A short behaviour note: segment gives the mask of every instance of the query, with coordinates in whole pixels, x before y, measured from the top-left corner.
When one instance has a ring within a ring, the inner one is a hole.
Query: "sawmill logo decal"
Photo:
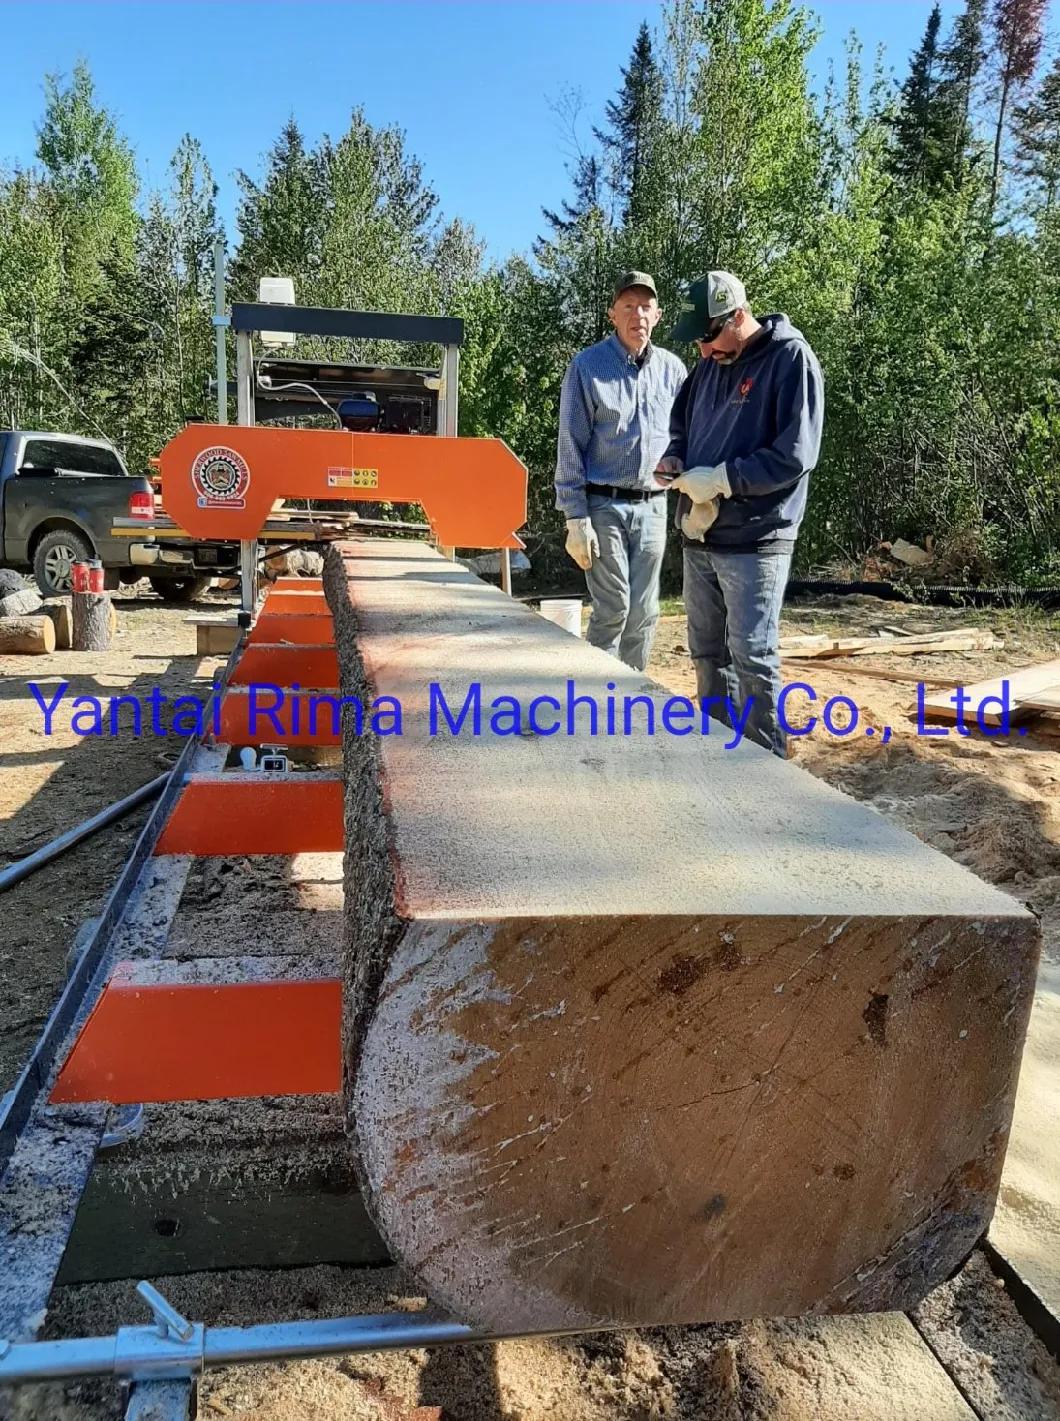
[[[250,481],[250,469],[245,459],[236,450],[223,446],[213,446],[201,451],[196,457],[191,468],[191,478],[196,493],[198,508],[245,508],[246,496]]]

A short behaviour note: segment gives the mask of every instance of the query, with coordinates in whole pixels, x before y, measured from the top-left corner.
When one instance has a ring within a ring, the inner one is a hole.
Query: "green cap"
[[[658,301],[658,294],[655,282],[652,276],[642,271],[631,270],[623,273],[619,278],[615,287],[614,298],[617,299],[625,290],[639,286],[648,289]]]
[[[691,285],[681,303],[681,313],[671,336],[676,341],[691,341],[703,335],[717,317],[729,314],[746,305],[746,293],[742,282],[730,273],[723,271],[712,271]]]

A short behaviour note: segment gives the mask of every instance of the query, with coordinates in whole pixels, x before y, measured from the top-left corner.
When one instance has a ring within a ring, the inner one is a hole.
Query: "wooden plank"
[[[215,620],[189,619],[193,621],[196,629],[196,651],[198,656],[227,655],[238,643],[242,630],[233,622],[223,622]]]
[[[947,651],[975,651],[992,649],[998,644],[990,630],[969,628],[921,635],[904,635],[896,637],[877,636],[843,638],[822,634],[796,635],[780,638],[779,647],[782,655],[797,655],[805,659],[828,658],[835,656],[883,653],[906,656]]]
[[[979,706],[989,697],[999,697],[1002,693],[1003,684],[1007,682],[1012,709],[1012,719],[1026,718],[1034,709],[1025,703],[1032,696],[1060,684],[1060,658],[1033,666],[1007,671],[1001,676],[964,686],[968,696],[965,718],[974,719]],[[927,716],[943,719],[956,720],[958,712],[951,698],[952,692],[924,698],[924,711]],[[1000,708],[982,711],[984,723],[997,726],[1001,721]]]
[[[935,688],[952,688],[952,680],[948,678],[924,676],[913,670],[895,670],[869,667],[840,660],[830,660],[828,667],[830,672],[847,672],[858,677],[883,680],[894,683],[922,685]],[[798,667],[800,663],[809,665],[812,658],[805,661],[797,655],[784,655],[783,664],[790,667]]]
[[[1060,683],[1029,694],[1020,698],[1020,704],[1024,709],[1037,711],[1048,712],[1060,711]]]
[[[670,694],[419,545],[363,545],[324,564],[345,694],[394,695],[406,709],[401,737],[346,736],[346,1094],[368,1205],[393,1251],[454,1314],[499,1332],[610,1324],[644,1325],[909,1307],[955,1268],[986,1226],[996,1195],[1034,979],[1038,926],[1021,906],[863,806],[760,748],[710,733],[607,735],[607,705],[644,694],[660,723]],[[431,732],[429,685],[455,708],[476,684],[487,712],[482,734]],[[599,709],[595,736],[586,709],[554,735],[529,718],[534,697],[567,695],[569,683]],[[496,696],[514,697],[523,709],[504,735],[487,714]],[[925,1059],[946,1090],[925,1089]]]

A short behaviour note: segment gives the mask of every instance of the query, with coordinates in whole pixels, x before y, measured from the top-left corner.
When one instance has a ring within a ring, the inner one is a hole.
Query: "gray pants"
[[[705,547],[694,550],[684,546],[684,597],[688,623],[688,643],[697,678],[697,692],[701,702],[713,698],[710,715],[725,724],[732,724],[724,703],[726,698],[739,709],[751,703],[746,736],[783,758],[786,754],[786,736],[777,716],[777,699],[782,688],[779,649],[779,619],[791,561],[791,552],[774,555],[751,553],[724,553]]]
[[[639,502],[613,500],[605,495],[589,494],[588,512],[601,549],[585,576],[593,604],[586,638],[592,645],[611,653],[636,670],[646,669],[659,613],[659,584],[668,526],[666,495]]]

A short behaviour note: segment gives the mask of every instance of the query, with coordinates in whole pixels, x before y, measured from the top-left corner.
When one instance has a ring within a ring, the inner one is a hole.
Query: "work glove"
[[[567,535],[565,547],[568,554],[582,570],[587,571],[591,566],[593,559],[599,557],[599,542],[589,517],[566,519]]]
[[[671,487],[684,492],[694,505],[705,504],[721,497],[731,498],[732,494],[725,464],[711,467],[698,466],[684,472],[673,480]]]
[[[715,498],[701,503],[692,503],[689,512],[681,518],[680,526],[685,536],[691,540],[703,541],[706,533],[716,520],[719,510],[719,500]]]

